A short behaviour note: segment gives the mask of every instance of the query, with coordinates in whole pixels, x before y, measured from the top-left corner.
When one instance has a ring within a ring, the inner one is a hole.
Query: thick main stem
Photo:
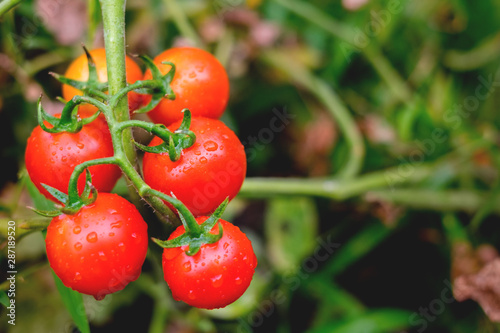
[[[108,89],[111,96],[118,95],[127,85],[126,78],[125,55],[125,0],[100,0],[102,12],[104,34],[108,77]],[[118,130],[119,124],[121,122],[130,120],[130,118],[127,98],[121,98],[113,104],[113,110],[108,110],[104,113],[109,125],[112,138],[115,156],[119,165],[128,178],[128,182],[134,185],[130,187],[130,194],[133,201],[137,204],[141,202],[140,194],[149,187],[141,177],[136,163],[137,157],[132,135],[131,129]],[[173,225],[178,224],[178,220],[174,213],[157,198],[149,198],[148,203],[163,215]]]
[[[103,24],[107,66],[109,95],[114,95],[118,93],[126,87],[125,46],[125,0],[100,0],[102,11]],[[123,132],[122,141],[122,147],[128,159],[134,164],[137,158],[135,148],[132,143],[132,133],[130,129]],[[128,105],[128,99],[122,98],[117,102],[113,111],[115,119],[119,122],[130,119]]]

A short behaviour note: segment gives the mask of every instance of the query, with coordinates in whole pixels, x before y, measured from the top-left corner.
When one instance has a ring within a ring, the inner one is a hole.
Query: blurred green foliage
[[[132,0],[127,3],[127,53],[154,56],[170,46],[197,43],[214,53],[227,68],[231,81],[231,98],[223,120],[236,132],[246,147],[248,160],[247,185],[224,214],[243,229],[252,240],[260,262],[253,283],[242,298],[226,308],[212,311],[194,309],[173,300],[162,276],[158,248],[152,246],[140,278],[124,290],[99,302],[89,297],[58,292],[45,257],[42,232],[19,229],[37,220],[27,206],[40,207],[49,204],[32,187],[22,165],[27,136],[36,124],[35,100],[43,93],[46,109],[59,110],[60,85],[48,73],[63,73],[70,61],[82,53],[81,42],[90,48],[102,45],[99,5],[97,0],[79,1],[26,0],[0,18],[0,136],[3,170],[0,176],[0,237],[4,240],[7,220],[15,220],[18,227],[17,251],[17,326],[8,325],[4,306],[0,311],[0,331],[13,332],[71,332],[86,325],[81,312],[68,310],[84,306],[91,332],[127,331],[131,326],[142,332],[436,332],[445,333],[500,332],[499,325],[491,322],[479,304],[473,301],[444,303],[441,296],[464,261],[453,254],[456,245],[462,241],[474,248],[485,243],[497,248],[500,243],[499,220],[500,117],[496,116],[500,103],[500,2],[496,0],[473,1],[457,0],[370,0],[354,11],[345,8],[356,1],[289,0]],[[0,257],[5,281],[6,249],[3,241]],[[127,196],[127,187],[121,182],[114,191]],[[0,303],[7,305],[5,292],[1,292]],[[353,166],[351,175],[343,173],[348,165]],[[8,289],[6,282],[0,283],[2,291]]]

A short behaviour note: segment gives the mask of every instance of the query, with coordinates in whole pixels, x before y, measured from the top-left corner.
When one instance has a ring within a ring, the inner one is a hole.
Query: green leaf
[[[54,203],[41,194],[36,187],[32,182],[29,177],[25,169],[22,173],[20,180],[26,187],[36,209],[42,211],[54,211],[55,207]]]
[[[318,218],[316,208],[313,200],[305,197],[295,197],[291,198],[277,198],[270,201],[267,210],[265,218],[265,233],[267,240],[269,257],[276,271],[282,274],[292,274],[298,270],[302,261],[312,252],[317,244],[317,240]]]
[[[409,317],[411,316],[411,312],[397,309],[379,309],[345,320],[338,320],[332,321],[316,329],[309,330],[308,333],[351,333],[355,332],[372,333],[384,333],[398,331],[409,326]]]
[[[8,307],[10,305],[10,301],[8,296],[7,295],[5,291],[0,291],[0,303],[6,307]]]
[[[81,333],[90,333],[90,328],[86,314],[82,295],[78,292],[71,289],[65,286],[59,278],[53,272],[54,279],[58,290],[65,305],[69,312],[77,327]]]
[[[328,263],[323,270],[321,274],[334,275],[341,273],[349,266],[367,254],[372,250],[387,237],[389,236],[392,230],[379,223],[367,227],[352,237],[346,244],[342,244],[336,252],[336,254]]]

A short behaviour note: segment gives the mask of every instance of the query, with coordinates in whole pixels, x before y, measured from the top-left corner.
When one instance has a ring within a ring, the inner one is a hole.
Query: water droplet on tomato
[[[208,160],[207,159],[206,157],[201,157],[199,160],[200,163],[205,164],[206,164]]]
[[[223,245],[223,249],[226,250],[228,249],[226,248],[228,248],[230,244],[227,242],[226,241]]]
[[[78,272],[76,272],[74,277],[74,281],[76,282],[81,280],[82,278],[81,274]]]
[[[97,233],[95,232],[90,232],[87,236],[86,238],[89,243],[93,243],[97,242],[98,238]]]
[[[75,226],[73,230],[74,234],[79,234],[81,231],[81,227],[79,226]]]
[[[115,234],[116,233],[110,232],[109,235],[111,237],[113,237]]]
[[[77,147],[80,149],[82,149],[86,146],[82,143],[77,143]]]
[[[188,75],[189,77],[189,78],[193,79],[194,78],[198,75],[194,72],[192,72]]]
[[[214,151],[218,149],[218,144],[215,142],[210,140],[203,143],[204,148],[208,151]]]
[[[242,279],[240,277],[236,277],[235,279],[235,283],[236,285],[240,285],[242,283]]]
[[[103,251],[99,251],[98,256],[99,254],[99,258],[103,261],[107,261],[107,258],[104,252]]]
[[[115,287],[121,282],[118,279],[114,278],[112,278],[109,282],[109,286],[111,287]]]
[[[184,272],[190,272],[191,270],[191,262],[188,261],[184,263],[182,267]]]
[[[195,296],[194,290],[190,290],[188,293],[188,297],[191,301],[192,300],[196,299],[196,294]]]
[[[93,295],[94,298],[98,301],[102,300],[104,299],[106,295]]]
[[[122,242],[121,241],[118,245],[118,248],[121,250],[119,251],[125,252],[126,248],[124,243]]]
[[[214,288],[218,288],[222,286],[223,282],[222,274],[220,274],[216,276],[212,278],[211,277],[212,285]]]
[[[195,153],[193,154],[197,155],[201,155],[201,152],[197,150],[193,152]]]
[[[62,162],[67,162],[67,157],[66,156],[62,156],[61,159]]]
[[[116,221],[118,222],[114,222],[110,224],[111,228],[120,228],[122,226],[122,222],[120,221]]]
[[[75,243],[74,246],[75,250],[79,251],[80,250],[82,249],[82,244],[79,242]]]

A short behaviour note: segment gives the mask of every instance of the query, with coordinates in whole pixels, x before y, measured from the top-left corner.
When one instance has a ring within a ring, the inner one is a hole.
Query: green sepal
[[[167,64],[171,66],[169,72],[163,75],[156,65],[152,59],[145,55],[140,55],[141,60],[143,61],[148,69],[150,69],[152,76],[152,80],[155,80],[161,84],[158,88],[153,90],[145,88],[137,89],[135,91],[142,94],[150,94],[152,97],[150,102],[145,106],[134,111],[134,113],[145,113],[151,111],[155,107],[165,98],[172,100],[176,99],[176,96],[170,85],[172,81],[175,74],[176,68],[174,64],[170,62],[162,62],[162,64]]]
[[[150,131],[164,141],[160,144],[152,147],[143,145],[136,142],[134,142],[137,147],[142,150],[149,153],[168,153],[171,160],[176,161],[180,159],[183,149],[186,149],[192,146],[196,140],[195,134],[189,129],[191,122],[191,112],[187,109],[183,109],[183,119],[179,128],[172,133],[163,125],[157,125]]]
[[[97,191],[91,182],[91,176],[90,171],[86,168],[86,184],[81,197],[77,193],[77,196],[70,196],[63,192],[46,184],[41,184],[50,194],[60,202],[61,202],[62,206],[58,207],[59,209],[52,211],[45,211],[33,209],[37,214],[47,217],[54,217],[59,215],[63,213],[68,214],[74,214],[79,211],[83,207],[93,203],[97,198]]]
[[[92,184],[91,174],[88,168],[85,169],[86,173],[86,181],[84,189],[80,197],[77,192],[76,195],[69,195],[68,200],[64,207],[61,210],[66,214],[74,214],[82,208],[95,202],[98,194],[96,188]]]
[[[155,243],[164,248],[174,248],[188,245],[188,249],[184,252],[188,255],[192,256],[199,252],[202,245],[215,243],[221,239],[223,235],[223,227],[219,222],[218,227],[219,231],[217,235],[210,232],[222,216],[223,213],[229,202],[229,198],[226,198],[211,215],[210,217],[199,226],[198,230],[191,230],[186,228],[188,224],[184,218],[194,218],[192,217],[186,217],[178,210],[180,218],[187,231],[180,236],[179,236],[171,240],[163,241],[155,238],[151,238]]]
[[[52,133],[57,133],[66,132],[75,133],[81,130],[83,126],[82,120],[80,118],[77,114],[77,105],[72,101],[69,102],[64,106],[61,117],[59,118],[50,115],[43,109],[41,101],[42,97],[40,96],[37,103],[37,107],[38,121],[40,126],[45,132]],[[49,123],[53,127],[46,127],[45,122]]]
[[[56,73],[50,72],[49,74],[53,76],[57,80],[63,84],[69,85],[84,92],[85,95],[95,97],[101,97],[101,94],[95,92],[104,92],[108,90],[108,82],[100,82],[99,80],[95,63],[90,53],[85,46],[82,46],[86,55],[88,64],[88,70],[89,76],[87,81],[81,81],[70,79],[66,77]]]
[[[68,202],[68,195],[61,191],[46,184],[41,184],[51,195],[64,205]]]
[[[37,112],[39,124],[42,129],[49,133],[59,133],[63,132],[76,133],[80,131],[84,125],[88,124],[95,120],[100,115],[101,111],[99,110],[91,116],[82,119],[78,114],[78,106],[81,101],[81,97],[75,96],[74,98],[65,104],[60,118],[50,115],[44,110],[41,101],[42,97],[40,97],[37,103]],[[45,122],[49,123],[53,127],[46,127]]]
[[[156,146],[150,147],[139,143],[134,141],[134,143],[136,146],[138,148],[146,152],[151,153],[163,153],[167,151],[168,151],[168,145],[164,142],[161,144]]]

